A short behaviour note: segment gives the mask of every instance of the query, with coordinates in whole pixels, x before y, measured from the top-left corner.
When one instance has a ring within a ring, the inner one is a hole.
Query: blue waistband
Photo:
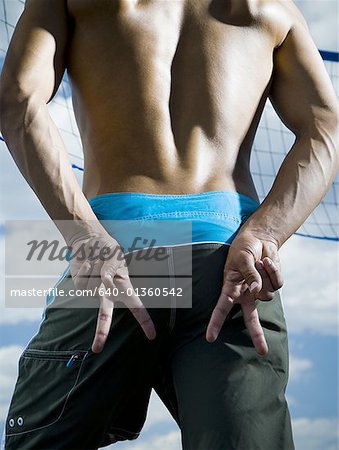
[[[188,243],[210,242],[231,243],[241,225],[258,207],[259,203],[247,196],[236,192],[222,191],[212,191],[194,194],[166,195],[128,192],[110,193],[95,196],[89,202],[96,216],[125,249],[129,247],[134,234],[140,236],[146,231],[147,237],[156,236],[156,245],[178,245]]]

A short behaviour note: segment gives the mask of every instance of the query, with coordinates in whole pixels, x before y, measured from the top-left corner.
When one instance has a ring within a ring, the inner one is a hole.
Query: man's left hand
[[[238,303],[241,307],[245,324],[249,332],[256,350],[261,355],[267,354],[268,348],[258,315],[256,307],[256,300],[269,301],[273,299],[275,291],[282,287],[283,283],[280,271],[280,264],[278,252],[278,246],[272,239],[259,237],[247,231],[238,234],[230,247],[225,266],[222,291],[212,314],[206,333],[206,339],[210,342],[215,342],[222,326],[233,306]]]

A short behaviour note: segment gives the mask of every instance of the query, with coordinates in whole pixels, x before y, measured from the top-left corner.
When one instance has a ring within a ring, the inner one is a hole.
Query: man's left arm
[[[280,168],[272,188],[260,207],[250,218],[241,230],[269,237],[276,242],[279,248],[302,224],[320,202],[330,187],[338,169],[338,103],[330,80],[320,55],[310,36],[306,26],[301,20],[297,20],[282,44],[275,52],[273,77],[270,94],[270,99],[276,111],[284,123],[295,135],[295,142]]]
[[[295,134],[295,142],[283,162],[270,191],[264,201],[240,229],[229,250],[224,272],[224,279],[222,291],[209,323],[206,335],[208,341],[213,342],[217,337],[224,321],[235,303],[241,304],[244,320],[256,349],[261,354],[266,354],[268,349],[255,305],[255,300],[272,300],[275,291],[282,286],[278,250],[282,245],[301,225],[320,202],[330,187],[338,169],[338,106],[337,99],[320,55],[309,34],[307,27],[302,18],[296,16],[295,22],[281,45],[275,50],[273,73],[270,94],[271,102],[283,122]]]

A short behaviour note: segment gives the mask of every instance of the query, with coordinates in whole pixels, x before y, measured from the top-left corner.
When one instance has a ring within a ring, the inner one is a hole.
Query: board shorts
[[[288,373],[288,347],[286,327],[279,290],[269,302],[258,302],[257,308],[269,349],[267,356],[257,355],[245,325],[239,305],[234,305],[214,344],[206,341],[206,328],[221,291],[224,267],[230,245],[241,225],[258,206],[254,200],[223,191],[177,196],[139,194],[107,194],[93,198],[90,203],[99,220],[119,219],[138,220],[186,220],[191,222],[191,242],[163,243],[167,257],[160,264],[160,276],[155,277],[152,257],[145,262],[142,258],[150,248],[135,248],[128,269],[133,287],[138,291],[148,282],[148,288],[157,286],[163,294],[155,302],[153,294],[141,297],[155,325],[157,337],[149,341],[127,307],[115,307],[109,336],[101,354],[92,353],[91,347],[95,332],[99,300],[94,298],[95,307],[72,307],[79,300],[70,296],[49,298],[38,332],[31,340],[20,357],[18,378],[9,408],[3,445],[6,450],[32,449],[96,449],[118,441],[137,439],[145,422],[151,391],[155,390],[180,428],[183,450],[294,450],[289,411],[285,396]],[[67,268],[58,283],[67,293],[75,287]],[[127,246],[126,232],[116,239]],[[184,299],[178,294],[179,290],[190,292]],[[160,232],[160,239],[166,240],[167,233]]]

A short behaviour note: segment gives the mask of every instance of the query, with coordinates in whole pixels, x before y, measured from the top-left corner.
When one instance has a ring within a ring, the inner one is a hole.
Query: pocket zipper
[[[73,354],[71,351],[62,353],[55,352],[51,351],[51,352],[40,351],[36,349],[27,349],[23,355],[25,357],[38,359],[51,360],[55,359],[56,360],[62,360],[66,361],[66,367],[72,367],[75,362],[82,361],[87,352],[88,351],[75,351]]]
[[[83,359],[83,355],[80,354],[80,353],[76,353],[71,356],[66,364],[66,368],[67,366],[68,368],[73,366],[75,362],[79,361]]]

